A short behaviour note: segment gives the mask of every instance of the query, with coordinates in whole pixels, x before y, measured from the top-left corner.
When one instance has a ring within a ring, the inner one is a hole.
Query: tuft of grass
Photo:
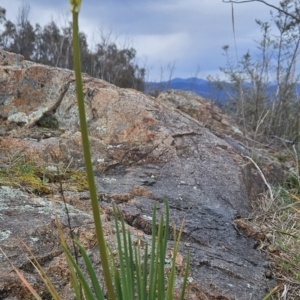
[[[175,279],[179,276],[182,280],[181,288],[179,295],[176,299],[183,300],[188,279],[189,259],[189,254],[184,269],[183,275],[176,275],[176,259],[178,254],[180,239],[183,228],[183,223],[178,234],[174,226],[174,244],[171,253],[171,267],[167,269],[167,251],[169,232],[169,207],[167,201],[165,203],[166,211],[165,216],[161,215],[157,229],[156,210],[156,205],[154,206],[152,218],[152,241],[151,245],[146,244],[141,248],[141,241],[137,235],[135,237],[135,243],[133,243],[132,234],[126,227],[123,215],[114,205],[114,214],[115,236],[116,240],[114,248],[106,248],[116,299],[129,300],[155,300],[159,299],[164,300],[173,300],[178,294],[178,290],[175,291]],[[72,281],[72,285],[75,291],[81,285],[83,289],[86,299],[95,299],[104,300],[106,288],[102,289],[100,285],[92,264],[85,250],[76,239],[75,244],[79,249],[84,261],[84,268],[80,268],[67,247],[60,229],[59,229],[63,247],[65,253],[71,270]]]
[[[300,283],[300,250],[299,246],[300,238],[300,203],[299,186],[294,185],[290,186],[290,180],[288,183],[278,187],[273,187],[274,195],[273,201],[266,192],[256,203],[256,208],[248,219],[244,220],[248,227],[254,229],[250,232],[252,237],[259,236],[257,248],[266,253],[270,261],[270,272],[265,276],[275,278],[279,284],[263,299],[279,299],[283,293],[286,299],[293,300],[299,299]],[[292,180],[294,184],[299,181]],[[290,190],[283,188],[287,186]]]
[[[26,159],[26,157],[20,157],[16,162],[11,164],[7,163],[6,157],[1,159],[0,170],[0,183],[3,185],[19,188],[21,187],[26,190],[35,194],[39,195],[50,194],[51,190],[47,184],[38,175],[40,168],[38,165],[33,162]]]

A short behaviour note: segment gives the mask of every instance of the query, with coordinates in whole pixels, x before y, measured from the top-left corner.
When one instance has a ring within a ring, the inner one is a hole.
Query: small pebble
[[[267,232],[266,237],[270,242],[273,238],[273,234],[269,233],[268,234]]]
[[[276,246],[271,244],[271,246],[270,244],[267,248],[268,251],[272,253],[276,251],[277,250]]]

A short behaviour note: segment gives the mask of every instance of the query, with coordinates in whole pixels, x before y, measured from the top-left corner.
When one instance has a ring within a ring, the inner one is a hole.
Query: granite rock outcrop
[[[256,241],[242,235],[233,225],[234,218],[248,215],[251,210],[250,194],[253,199],[251,170],[242,156],[224,137],[233,139],[238,129],[224,113],[210,104],[196,105],[192,112],[179,102],[175,105],[163,100],[171,95],[181,98],[183,92],[174,92],[154,98],[130,89],[121,89],[104,81],[83,75],[84,91],[92,154],[99,196],[99,204],[104,214],[110,215],[112,203],[117,203],[124,214],[129,227],[135,227],[146,236],[150,233],[153,203],[158,202],[158,214],[164,210],[164,198],[169,200],[171,219],[178,227],[185,218],[181,252],[184,256],[189,248],[192,257],[190,271],[194,286],[188,299],[206,299],[200,292],[200,287],[208,299],[261,299],[273,283],[264,276],[269,264],[263,254],[254,249]],[[74,72],[24,61],[21,56],[0,50],[0,161],[21,152],[29,160],[48,168],[71,168],[84,171],[75,89]],[[38,276],[28,264],[28,258],[18,250],[18,238],[23,239],[33,250],[59,287],[65,299],[69,299],[66,271],[63,267],[63,259],[53,220],[54,212],[50,208],[53,201],[58,202],[60,219],[65,220],[59,194],[54,187],[51,195],[34,195],[25,190],[2,186],[0,177],[0,244],[12,262],[28,276],[33,284],[39,282]],[[82,241],[90,252],[94,248],[92,226],[88,193],[71,191],[65,186],[65,192],[71,214],[71,222],[78,232],[85,236]],[[5,258],[0,256],[0,283],[0,299],[30,299],[29,295],[19,298],[22,287]],[[221,128],[224,136],[218,137],[210,127]]]

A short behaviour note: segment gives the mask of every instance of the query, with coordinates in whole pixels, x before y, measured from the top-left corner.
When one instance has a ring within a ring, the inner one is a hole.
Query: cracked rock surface
[[[134,90],[118,88],[101,80],[83,75],[86,109],[93,160],[99,196],[99,204],[104,212],[110,215],[112,202],[121,208],[129,225],[138,229],[146,235],[150,233],[152,209],[156,200],[158,204],[158,215],[164,210],[164,199],[168,199],[170,207],[170,219],[178,226],[185,220],[181,249],[184,256],[190,248],[191,258],[191,276],[196,284],[200,286],[209,299],[261,299],[274,283],[265,278],[267,262],[263,254],[254,249],[255,241],[240,234],[232,224],[233,219],[250,214],[251,205],[249,196],[253,197],[251,170],[245,167],[246,163],[237,151],[200,122],[202,120],[213,120],[212,124],[220,131],[225,125],[224,136],[230,134],[230,122],[219,109],[201,111],[201,105],[196,107],[191,114],[187,109],[176,108],[167,102],[147,96]],[[20,56],[0,50],[0,157],[21,149],[27,158],[48,166],[64,166],[84,170],[73,72],[27,62]],[[0,245],[19,268],[24,264],[20,251],[16,250],[18,236],[28,242],[34,253],[46,258],[42,261],[58,282],[63,295],[67,295],[67,283],[58,279],[67,277],[60,261],[62,257],[56,234],[48,235],[49,244],[41,242],[45,236],[44,227],[54,232],[53,211],[40,208],[48,205],[49,198],[42,196],[37,199],[24,191],[12,201],[5,191],[6,187],[0,187]],[[67,196],[74,200],[70,206],[71,222],[84,237],[82,241],[91,252],[94,246],[91,227],[92,223],[88,194],[72,193]],[[0,299],[8,299],[13,296],[20,299],[8,286],[21,287],[10,271],[0,277]],[[37,276],[30,267],[23,268],[34,283],[38,281]],[[9,268],[5,259],[0,256],[0,271]],[[178,103],[181,93],[172,92]],[[195,293],[192,299],[204,299]],[[63,211],[59,210],[59,218],[64,219]],[[232,134],[237,130],[233,127]]]

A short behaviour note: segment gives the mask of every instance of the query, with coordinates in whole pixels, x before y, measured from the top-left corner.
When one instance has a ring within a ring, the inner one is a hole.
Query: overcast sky
[[[222,52],[222,45],[229,45],[231,49],[231,55],[235,57],[231,15],[231,5],[222,3],[222,0],[83,0],[80,17],[80,27],[88,36],[90,44],[98,38],[97,28],[101,27],[104,32],[112,32],[114,36],[117,36],[120,43],[126,43],[131,45],[136,49],[140,66],[145,64],[150,73],[148,80],[159,80],[161,76],[160,71],[161,65],[165,70],[163,75],[166,80],[168,76],[167,65],[175,63],[173,78],[177,77],[186,78],[193,77],[196,73],[199,78],[205,78],[209,74],[213,75],[220,74],[219,67],[224,66],[226,62]],[[237,49],[240,58],[249,49],[254,55],[255,51],[255,41],[261,37],[259,28],[255,22],[256,18],[265,21],[270,20],[270,8],[259,3],[246,3],[234,6]],[[69,12],[69,0],[26,0],[30,7],[29,19],[33,24],[37,23],[44,25],[52,19],[63,24],[63,13]],[[15,23],[22,0],[1,0],[1,4],[7,11],[7,18]],[[269,2],[277,5],[277,1],[273,0]]]

